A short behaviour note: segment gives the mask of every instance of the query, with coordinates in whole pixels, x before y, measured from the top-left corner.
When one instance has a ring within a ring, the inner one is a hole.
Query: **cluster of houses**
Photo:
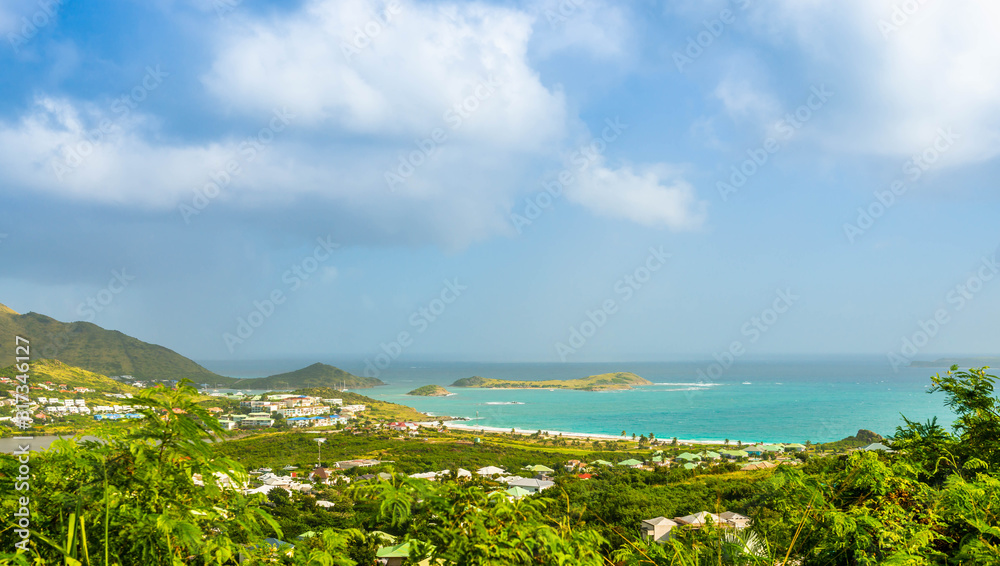
[[[266,399],[257,396],[241,401],[241,406],[247,407],[256,412],[277,413],[286,418],[330,414],[330,407],[322,402],[323,400],[317,397],[286,394],[270,394]]]
[[[701,528],[710,523],[720,527],[741,530],[750,525],[750,519],[736,512],[728,511],[716,514],[706,511],[702,511],[697,513],[681,517],[670,519],[662,516],[642,521],[641,526],[643,536],[656,542],[665,542],[669,539],[674,528],[684,526],[691,528]]]
[[[357,413],[366,410],[366,405],[343,405],[342,399],[326,399],[302,395],[282,394],[256,395],[249,398],[242,394],[225,394],[213,393],[213,395],[239,399],[242,406],[252,410],[248,415],[236,414],[223,415],[218,422],[228,431],[237,428],[266,428],[274,425],[274,419],[270,417],[275,413],[281,415],[289,425],[296,427],[314,427],[344,424]],[[339,406],[339,414],[331,414],[331,406]]]
[[[65,384],[55,384],[49,381],[44,382],[38,382],[32,383],[30,387],[41,389],[48,391],[57,391],[61,393],[94,393],[96,390],[85,387],[69,387]],[[8,384],[15,383],[15,380],[7,377],[0,377],[0,384]]]

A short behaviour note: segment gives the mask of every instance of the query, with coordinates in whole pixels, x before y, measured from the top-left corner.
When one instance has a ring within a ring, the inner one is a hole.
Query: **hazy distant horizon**
[[[603,365],[616,365],[615,371],[632,371],[629,365],[646,364],[661,364],[694,365],[705,368],[715,361],[712,357],[692,357],[672,359],[600,360],[576,362],[560,362],[529,360],[422,359],[398,359],[389,367],[379,371],[385,375],[400,370],[455,366],[479,366],[488,371],[491,366],[516,366],[559,367],[565,371]],[[231,377],[261,377],[293,371],[317,363],[324,363],[360,375],[365,367],[365,359],[356,357],[331,358],[327,356],[306,356],[304,357],[230,360],[193,360],[213,372]],[[833,364],[868,363],[879,366],[885,362],[885,357],[873,354],[844,354],[840,355],[822,354],[818,355],[760,355],[739,360],[733,365],[786,364],[802,363],[811,364]],[[941,358],[990,358],[999,356],[941,356]],[[947,368],[920,368],[930,375]],[[885,365],[886,374],[893,374],[890,366]],[[933,358],[919,361],[932,362],[940,358]]]

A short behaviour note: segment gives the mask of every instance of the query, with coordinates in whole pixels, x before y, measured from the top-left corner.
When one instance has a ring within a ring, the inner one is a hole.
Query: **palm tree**
[[[626,432],[624,429],[621,434],[622,437],[626,437]]]
[[[728,447],[730,442],[730,441],[728,438],[724,440],[724,445]]]

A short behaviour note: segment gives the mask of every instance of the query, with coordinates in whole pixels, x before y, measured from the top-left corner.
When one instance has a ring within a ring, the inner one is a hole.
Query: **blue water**
[[[792,361],[739,361],[715,378],[700,382],[698,370],[706,371],[707,362],[667,362],[547,364],[531,363],[429,363],[393,365],[378,374],[388,386],[357,391],[373,398],[409,405],[421,411],[473,419],[470,425],[605,434],[655,434],[656,438],[781,442],[822,442],[842,439],[864,428],[889,436],[902,421],[901,414],[919,422],[935,416],[944,424],[950,423],[953,415],[944,407],[942,394],[927,394],[931,375],[944,369],[904,368],[895,374],[883,358]],[[552,390],[499,390],[450,388],[453,381],[474,375],[505,379],[570,379],[616,371],[631,371],[657,384],[626,391],[592,392]],[[440,384],[456,395],[448,397],[414,397],[404,393],[426,384]],[[364,366],[345,363],[339,367],[360,375]]]

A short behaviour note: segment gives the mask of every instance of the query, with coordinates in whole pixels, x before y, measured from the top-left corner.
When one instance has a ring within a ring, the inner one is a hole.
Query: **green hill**
[[[651,385],[650,381],[630,372],[617,372],[590,376],[582,379],[568,380],[505,380],[486,378],[476,376],[457,380],[451,386],[456,387],[493,388],[515,388],[570,389],[574,390],[593,391],[625,389],[630,389],[634,386]]]
[[[241,389],[296,389],[310,387],[347,388],[369,388],[386,384],[379,379],[358,376],[333,366],[321,363],[316,363],[299,370],[260,378],[216,378],[210,385]]]
[[[418,396],[447,396],[452,394],[444,388],[438,385],[425,385],[407,393],[407,395]]]
[[[37,313],[20,314],[0,303],[0,367],[12,365],[15,361],[14,336],[22,336],[30,341],[32,359],[53,359],[89,372],[106,376],[130,375],[139,380],[179,380],[187,377],[196,383],[220,387],[256,389],[290,389],[306,387],[332,387],[365,388],[385,384],[377,379],[356,376],[335,367],[318,363],[296,371],[254,379],[241,379],[218,375],[195,362],[165,347],[147,343],[114,330],[107,330],[88,322],[65,323]]]
[[[19,314],[0,303],[0,367],[11,365],[15,360],[14,336],[21,336],[30,340],[32,359],[56,359],[73,366],[104,375],[130,375],[143,380],[178,380],[188,377],[198,384],[220,378],[224,379],[193,361],[165,347],[147,343],[117,331],[107,330],[88,322],[65,323],[37,313]]]

